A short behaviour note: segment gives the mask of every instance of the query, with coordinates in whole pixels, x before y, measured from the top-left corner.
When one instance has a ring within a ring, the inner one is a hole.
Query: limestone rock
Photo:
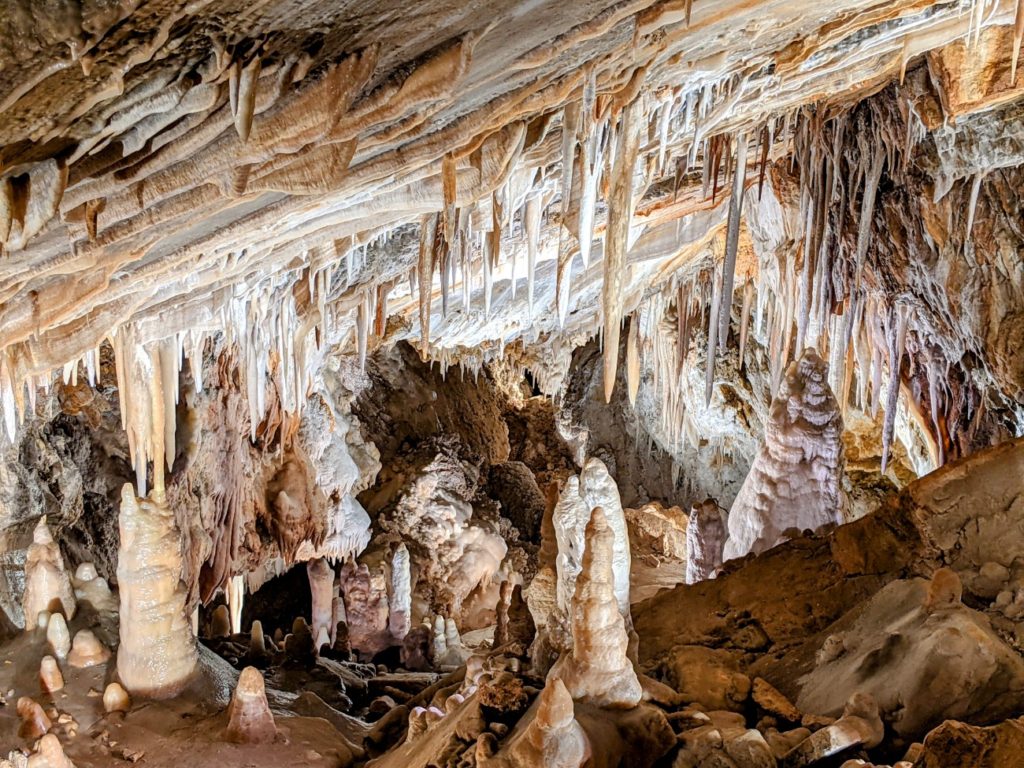
[[[914,768],[950,768],[955,765],[959,768],[996,768],[1019,765],[1024,761],[1024,720],[1019,718],[1009,720],[990,727],[976,727],[952,720],[945,722],[928,734],[918,755],[913,764]]]
[[[786,768],[799,766],[812,765],[825,758],[839,754],[853,747],[873,748],[881,742],[884,735],[884,728],[877,703],[868,695],[859,693],[853,695],[846,704],[842,715],[836,722],[817,731],[784,756],[782,763]]]
[[[979,716],[997,718],[1015,713],[1024,701],[1024,661],[995,634],[986,616],[951,600],[956,592],[948,574],[939,571],[931,583],[919,580],[896,581],[886,586],[859,611],[855,623],[841,636],[847,652],[816,667],[803,681],[796,705],[805,712],[838,715],[845,701],[858,691],[871,695],[885,713],[900,713],[893,723],[895,731],[905,737],[918,737],[944,720]]]
[[[636,603],[649,598],[663,589],[668,589],[685,582],[687,562],[688,518],[679,507],[666,507],[659,503],[653,502],[636,509],[624,509],[630,548],[630,602]]]

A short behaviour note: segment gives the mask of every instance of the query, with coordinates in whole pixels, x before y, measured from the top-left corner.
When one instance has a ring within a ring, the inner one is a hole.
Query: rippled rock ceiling
[[[895,671],[826,689],[858,662],[893,603],[920,605],[935,632],[977,634],[1015,690],[1020,677],[1013,552],[953,562],[954,547],[917,512],[877,534],[863,522],[907,508],[912,491],[1024,436],[1024,209],[1024,88],[1018,66],[1024,3],[1007,0],[854,0],[842,3],[721,0],[356,3],[316,0],[7,0],[0,14],[0,637],[22,633],[26,580],[47,583],[28,548],[44,514],[70,572],[77,594],[130,572],[124,509],[140,507],[139,539],[164,541],[173,618],[134,581],[120,590],[122,620],[135,592],[149,624],[79,617],[124,663],[171,623],[237,666],[266,652],[304,660],[324,644],[410,675],[469,664],[452,713],[478,699],[508,727],[476,740],[471,765],[610,764],[644,753],[666,765],[749,765],[726,748],[767,729],[720,717],[715,748],[674,704],[751,713],[754,699],[775,721],[770,765],[813,765],[828,738],[892,763],[942,719],[899,698],[924,695]],[[275,662],[232,703],[232,731],[244,742],[248,717],[280,745],[317,731],[307,718],[327,716],[345,737],[336,765],[380,756],[384,767],[436,754],[467,725],[408,710],[440,694],[344,672],[340,693]],[[1010,741],[1005,731],[970,731],[1024,712],[1024,701],[984,687],[944,714],[967,723],[935,738]],[[756,581],[767,563],[794,571],[799,548],[821,576],[797,578],[795,590],[830,594],[799,621]],[[847,522],[879,538],[884,564],[852,566]],[[532,671],[474,661],[489,631]],[[182,633],[169,642],[186,661],[168,690],[211,661]],[[408,709],[367,732],[375,684]],[[727,616],[718,630],[691,618],[673,641],[668,615],[688,608]],[[917,617],[900,625],[911,656],[933,664]],[[781,716],[752,678],[803,708],[804,718]],[[934,618],[945,565],[964,586]],[[906,765],[938,766],[942,750],[926,743]],[[256,618],[266,626],[254,634],[248,657],[232,645]],[[599,722],[613,722],[617,746],[592,744]],[[770,644],[729,642],[753,623]],[[842,636],[861,644],[839,663],[830,656]],[[297,717],[283,737],[272,726],[284,708]],[[291,627],[300,608],[310,614],[312,637]],[[62,766],[47,736],[34,749]],[[808,730],[805,740],[783,734],[784,721]],[[978,613],[992,602],[995,629]],[[614,589],[620,612],[601,602]]]

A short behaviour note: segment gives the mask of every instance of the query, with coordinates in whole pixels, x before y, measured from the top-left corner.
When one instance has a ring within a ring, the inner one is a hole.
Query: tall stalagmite
[[[185,612],[186,592],[181,581],[182,565],[179,534],[173,513],[162,500],[137,498],[130,483],[122,487],[119,524],[120,536],[117,571],[120,597],[120,644],[117,657],[117,668],[121,683],[131,694],[159,698],[173,697],[187,685],[197,663],[197,650],[190,621]]]
[[[627,654],[629,639],[623,618],[616,605],[614,583],[614,534],[602,509],[596,507],[586,528],[586,545],[581,572],[577,578],[572,604],[572,652],[563,654],[551,671],[549,676],[561,678],[573,699],[601,707],[626,708],[637,706],[641,697],[641,686]]]

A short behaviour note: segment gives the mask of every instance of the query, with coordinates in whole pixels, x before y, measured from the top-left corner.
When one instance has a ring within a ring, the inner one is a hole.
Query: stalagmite
[[[47,624],[46,633],[47,640],[54,654],[59,659],[65,659],[71,647],[71,638],[67,624],[64,618],[63,614],[58,613],[51,616]]]
[[[593,509],[602,508],[602,518],[612,532],[612,557],[613,589],[617,605],[626,623],[627,631],[631,630],[629,589],[630,584],[631,554],[626,520],[617,485],[604,462],[595,457],[590,457],[584,463],[579,482],[580,494],[585,501],[586,511],[581,526],[585,526],[592,517]]]
[[[273,743],[277,736],[277,728],[266,697],[263,675],[255,667],[246,667],[242,671],[228,708],[228,723],[225,734],[227,740],[234,743],[253,744]]]
[[[41,611],[61,611],[69,620],[75,616],[77,605],[69,576],[66,570],[59,546],[54,540],[43,515],[34,529],[32,543],[27,550],[24,568],[25,574],[25,583],[22,601],[26,630],[35,629],[38,615]]]
[[[107,713],[116,712],[126,712],[130,709],[131,703],[130,698],[127,692],[118,682],[112,682],[104,689],[103,698],[103,703],[104,709]]]
[[[399,644],[411,630],[412,608],[411,564],[408,550],[403,542],[394,551],[391,561],[391,587],[389,599],[389,611],[388,628],[393,639]]]
[[[241,624],[245,590],[245,585],[244,576],[236,574],[229,579],[227,589],[227,606],[229,611],[230,625],[230,634],[237,634],[241,632]]]
[[[541,765],[547,768],[580,768],[591,758],[592,748],[586,733],[575,719],[573,699],[561,680],[556,677],[549,679],[538,698],[535,715],[523,731],[508,747],[507,758],[498,757],[492,765],[510,768],[534,768]],[[480,768],[491,766],[491,762],[485,761]]]
[[[628,241],[633,210],[633,176],[639,145],[640,104],[634,101],[623,108],[612,174],[608,221],[606,233],[602,292],[604,361],[603,371],[605,401],[610,402],[615,383],[619,352],[619,342],[623,308],[622,303],[626,280]]]
[[[691,584],[711,578],[716,570],[722,563],[722,555],[726,537],[726,530],[722,511],[717,503],[712,498],[705,501],[694,503],[690,511],[686,533],[686,583]]]
[[[842,523],[844,513],[844,501],[840,483],[843,471],[842,421],[837,403],[828,386],[826,366],[814,350],[808,349],[788,369],[784,383],[772,403],[763,444],[733,504],[728,517],[729,536],[724,549],[725,560],[774,547],[787,529],[816,529],[828,523]]]
[[[81,629],[75,635],[67,659],[68,664],[76,668],[87,668],[106,663],[112,654],[90,629]]]
[[[1015,12],[1013,43],[1013,48],[1011,62],[1011,73],[1010,78],[1011,86],[1016,84],[1016,73],[1019,61],[1019,56],[1022,40],[1024,40],[1024,0],[1017,0]]]
[[[52,722],[38,703],[27,696],[22,696],[17,700],[16,709],[20,722],[18,733],[20,738],[32,740],[39,738],[48,732],[52,726]]]
[[[231,633],[231,622],[229,609],[227,605],[221,604],[215,608],[211,617],[210,636],[214,638],[221,638],[228,637]]]
[[[267,651],[266,644],[262,623],[260,620],[254,620],[251,625],[250,632],[250,637],[249,652],[252,657],[259,657],[265,655]]]
[[[56,660],[51,656],[44,656],[41,661],[39,675],[41,689],[45,693],[53,693],[60,690],[64,687],[64,682],[62,674]]]
[[[74,763],[67,757],[57,736],[51,733],[45,735],[39,740],[34,751],[29,757],[25,768],[75,768]]]
[[[562,655],[550,672],[551,678],[560,678],[574,700],[607,708],[632,708],[640,702],[641,686],[627,654],[629,639],[621,613],[616,609],[613,566],[614,534],[599,506],[594,510],[586,529],[586,544],[582,569],[577,579],[572,604],[572,652]]]
[[[197,653],[189,619],[185,613],[185,593],[180,582],[182,567],[178,532],[174,516],[162,499],[137,499],[130,484],[122,488],[119,523],[120,537],[117,569],[120,599],[120,643],[117,660],[118,675],[122,684],[131,693],[155,698],[172,697],[182,690],[189,680],[196,665]]]
[[[333,598],[335,590],[335,573],[333,569],[324,558],[318,558],[307,562],[306,567],[311,595],[311,612],[310,631],[314,639],[315,650],[319,653],[321,637],[329,637],[335,625],[333,617]]]

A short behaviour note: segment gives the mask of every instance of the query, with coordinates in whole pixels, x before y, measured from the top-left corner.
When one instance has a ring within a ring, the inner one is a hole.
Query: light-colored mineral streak
[[[36,628],[39,613],[43,611],[55,612],[60,611],[69,619],[74,617],[77,606],[73,589],[58,545],[54,540],[44,515],[37,524],[33,534],[33,541],[27,550],[25,564],[25,584],[22,603],[25,619],[25,630],[32,630]]]
[[[841,417],[838,404],[828,384],[826,363],[809,347],[788,369],[783,384],[772,403],[763,446],[757,456],[728,516],[729,535],[723,554],[725,560],[768,549],[776,545],[787,530],[815,530],[827,524],[843,522],[843,495],[840,484],[844,469]]]
[[[614,550],[615,536],[602,509],[596,507],[586,528],[586,544],[581,571],[577,579],[572,604],[572,651],[561,656],[550,672],[550,677],[560,677],[574,700],[609,708],[629,708],[638,705],[642,693],[639,681],[627,654],[629,639],[623,617],[617,608],[614,583]]]
[[[180,539],[174,515],[162,500],[138,499],[129,483],[122,488],[122,500],[119,520],[120,538],[117,569],[120,600],[120,643],[117,660],[118,675],[122,684],[131,694],[157,698],[173,697],[183,689],[190,679],[197,661],[197,651],[190,620],[185,611],[186,594],[181,581]]]

